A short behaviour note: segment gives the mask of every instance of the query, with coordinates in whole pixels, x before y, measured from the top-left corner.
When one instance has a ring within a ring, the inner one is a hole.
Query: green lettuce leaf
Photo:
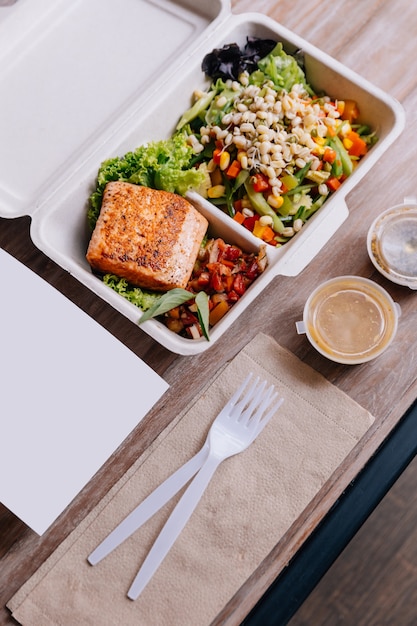
[[[198,188],[205,181],[205,173],[199,171],[190,165],[194,156],[192,149],[183,133],[176,133],[169,139],[156,141],[141,145],[134,151],[128,153],[121,157],[114,157],[103,162],[99,169],[96,188],[91,195],[87,216],[90,227],[94,227],[100,212],[104,188],[108,182],[119,180],[158,189],[169,191],[183,195],[191,188]]]
[[[160,297],[160,294],[143,290],[141,288],[133,286],[125,279],[112,274],[107,274],[102,277],[104,283],[133,304],[145,311],[151,308]]]
[[[289,92],[295,84],[299,84],[303,85],[307,93],[312,94],[312,89],[308,84],[304,73],[294,57],[286,53],[283,49],[282,43],[280,41],[269,54],[258,62],[259,69],[267,78],[271,79],[276,86]],[[257,81],[261,79],[261,74],[255,72],[252,76],[252,80]]]

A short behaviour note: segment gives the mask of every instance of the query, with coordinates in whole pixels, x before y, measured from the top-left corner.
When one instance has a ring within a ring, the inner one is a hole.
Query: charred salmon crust
[[[131,284],[156,291],[165,291],[178,287],[185,288],[192,272],[199,248],[208,227],[208,221],[183,197],[173,193],[157,190],[120,181],[115,181],[107,184],[104,192],[101,210],[87,250],[86,258],[93,270],[102,273],[112,273],[128,280]]]

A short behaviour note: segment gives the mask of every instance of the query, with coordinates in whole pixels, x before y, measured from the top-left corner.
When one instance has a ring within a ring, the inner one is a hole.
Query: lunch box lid
[[[31,215],[69,179],[74,177],[84,164],[131,116],[139,115],[142,107],[150,107],[157,91],[191,58],[200,40],[209,36],[230,12],[228,0],[212,0],[208,2],[195,2],[191,0],[96,0],[68,2],[60,0],[18,0],[13,4],[0,2],[0,82],[1,104],[0,129],[0,215],[4,217]]]

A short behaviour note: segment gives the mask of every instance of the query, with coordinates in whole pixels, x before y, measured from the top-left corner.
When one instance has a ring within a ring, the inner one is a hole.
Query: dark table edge
[[[417,452],[416,422],[417,416],[417,399],[381,446],[354,480],[350,484],[309,538],[282,572],[242,623],[245,626],[284,626],[292,617],[386,494],[415,456]]]

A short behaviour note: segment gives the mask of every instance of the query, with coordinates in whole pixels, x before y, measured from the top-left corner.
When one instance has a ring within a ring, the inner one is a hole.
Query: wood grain
[[[417,14],[409,0],[370,0],[365,3],[358,0],[283,0],[233,0],[232,5],[235,12],[256,11],[267,14],[359,73],[401,101],[407,112],[407,130],[348,196],[349,217],[330,242],[297,278],[277,277],[220,341],[203,354],[191,357],[176,356],[158,345],[130,322],[103,302],[35,248],[30,240],[30,218],[0,219],[0,245],[48,281],[115,335],[170,383],[171,388],[164,398],[128,438],[44,536],[39,538],[0,505],[0,625],[14,624],[5,606],[6,602],[93,507],[135,459],[217,370],[260,331],[270,335],[373,413],[376,419],[370,431],[259,568],[217,619],[216,624],[238,624],[324,516],[344,488],[354,477],[391,431],[417,395],[417,349],[415,292],[389,283],[375,271],[367,255],[365,241],[370,223],[379,212],[415,192],[414,165],[417,161],[417,143],[410,139],[417,134],[417,77],[414,61],[417,56],[417,39],[409,34],[417,32]],[[357,274],[371,278],[385,287],[403,309],[397,338],[390,350],[371,363],[352,367],[337,365],[323,358],[311,348],[304,337],[296,334],[295,323],[300,317],[305,300],[315,286],[330,277],[344,274]]]

